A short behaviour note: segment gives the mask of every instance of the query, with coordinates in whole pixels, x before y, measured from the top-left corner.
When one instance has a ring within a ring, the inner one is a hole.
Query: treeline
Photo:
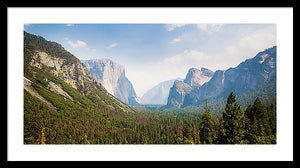
[[[242,108],[245,111],[249,104],[252,104],[258,97],[262,102],[263,104],[268,105],[273,102],[276,102],[276,77],[272,77],[268,82],[262,84],[255,88],[246,92],[237,94],[236,96],[236,100]],[[226,100],[231,91],[227,89],[227,91],[223,93],[219,96],[218,97],[212,98],[207,99],[207,103],[213,105],[211,109],[214,115],[220,116],[223,112],[226,105]],[[206,101],[201,101],[199,104],[198,108],[201,107],[205,106]],[[195,108],[195,106],[188,106],[184,109],[191,110]]]
[[[200,134],[201,143],[210,144],[276,144],[276,109],[274,103],[270,103],[267,107],[257,98],[253,104],[248,106],[244,112],[241,107],[236,101],[236,96],[231,92],[227,99],[227,103],[224,111],[221,116],[217,121],[212,118],[212,114],[208,109],[203,113],[202,120],[200,124],[199,134]]]
[[[61,58],[67,60],[63,63],[66,64],[72,63],[76,60],[78,60],[75,56],[66,50],[59,44],[58,43],[49,41],[42,37],[31,34],[24,31],[24,50],[27,50],[33,52],[34,50],[38,50],[43,51],[52,56]],[[31,59],[32,58],[28,57],[25,56],[24,62]]]
[[[200,110],[190,111],[185,111],[181,109],[175,110],[144,110],[128,114],[112,110],[96,108],[85,109],[69,106],[68,109],[55,111],[49,108],[34,97],[25,91],[24,96],[24,143],[27,144],[276,144],[276,104],[272,103],[265,105],[257,98],[253,104],[249,105],[244,112],[241,107],[236,101],[236,96],[232,93],[228,96],[226,106],[223,113],[220,117],[215,116],[208,106]]]

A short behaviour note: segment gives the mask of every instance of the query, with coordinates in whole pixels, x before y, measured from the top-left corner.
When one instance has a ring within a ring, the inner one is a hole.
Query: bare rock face
[[[121,76],[124,70],[124,67],[120,65],[115,63],[108,59],[101,59],[97,60],[93,60],[81,61],[87,68],[90,72],[92,77],[103,85],[108,92],[114,95],[115,95],[114,90],[117,86],[118,84],[118,80]]]
[[[204,83],[209,81],[213,75],[214,74],[213,71],[210,70],[205,68],[201,68],[201,70],[195,68],[191,68],[190,70],[189,68],[188,74],[187,74],[185,79],[184,82],[188,84],[192,87],[196,86],[200,86],[204,84]]]
[[[173,86],[170,90],[167,105],[167,107],[181,107],[181,106],[183,103],[185,96],[191,92],[192,88],[191,86],[181,81],[175,80]]]
[[[82,60],[82,62],[86,67],[89,71],[92,77],[100,83],[101,83],[106,90],[110,93],[115,96],[122,101],[128,104],[133,105],[137,105],[141,103],[141,101],[137,96],[134,89],[132,84],[125,75],[125,70],[124,66],[118,64],[109,59],[96,59],[94,60]]]
[[[214,72],[208,69],[204,68],[198,69],[194,68],[190,68],[188,72],[184,81],[175,81],[173,86],[170,90],[167,105],[167,107],[181,107],[186,104],[191,102],[192,101],[196,100],[194,103],[198,103],[196,97],[198,98],[200,95],[200,91],[196,90],[203,85],[211,79],[214,73]]]
[[[47,54],[46,52],[39,51],[37,50],[33,56],[30,65],[35,67],[42,68],[42,66],[52,67],[51,73],[57,76],[76,89],[83,88],[85,87],[84,81],[88,81],[93,82],[93,80],[89,75],[89,73],[87,69],[81,64],[79,60],[74,62],[71,64],[66,64],[66,59],[61,58],[52,56]]]
[[[48,87],[50,90],[65,97],[66,98],[67,98],[72,101],[73,101],[73,98],[66,92],[58,85],[51,81],[50,80]]]
[[[50,108],[55,111],[58,109],[54,106],[48,101],[37,92],[34,88],[33,86],[32,88],[32,81],[31,81],[25,77],[23,77],[24,89],[25,90],[33,96],[40,100],[40,101],[44,103]]]

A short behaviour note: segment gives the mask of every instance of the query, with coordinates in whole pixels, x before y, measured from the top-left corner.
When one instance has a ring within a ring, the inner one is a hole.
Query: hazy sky
[[[42,36],[48,40],[60,43],[63,47],[81,60],[108,58],[124,66],[126,75],[133,85],[138,96],[141,97],[148,90],[160,82],[180,77],[185,78],[189,68],[197,68],[204,67],[213,70],[222,70],[236,66],[245,59],[254,57],[258,52],[276,45],[276,24],[27,24],[23,26],[27,32]]]

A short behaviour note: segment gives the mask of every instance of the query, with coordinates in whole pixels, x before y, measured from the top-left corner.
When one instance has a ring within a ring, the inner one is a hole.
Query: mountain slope
[[[82,62],[87,68],[90,72],[92,77],[97,81],[102,84],[105,89],[111,94],[115,96],[125,103],[132,105],[137,105],[141,103],[140,99],[137,96],[134,89],[132,84],[125,75],[125,70],[124,66],[118,64],[109,59],[97,59],[93,60],[82,60]]]
[[[258,53],[256,56],[251,59],[248,59],[241,63],[235,68],[230,68],[226,70],[217,70],[209,81],[200,86],[193,87],[193,89],[183,98],[183,102],[181,107],[192,106],[198,106],[206,100],[204,99],[215,99],[219,97],[226,97],[232,91],[238,95],[242,94],[251,90],[254,91],[258,87],[269,81],[273,80],[276,76],[276,46],[273,47]],[[273,91],[276,92],[276,90]]]
[[[91,124],[95,126],[99,125],[99,131],[104,130],[102,125],[116,117],[125,117],[130,114],[135,113],[136,110],[122,102],[109,93],[96,81],[92,78],[83,64],[73,55],[67,51],[59,44],[48,41],[42,37],[24,32],[24,144],[41,143],[42,134],[47,135],[46,139],[48,143],[84,143],[85,136],[89,135]]]

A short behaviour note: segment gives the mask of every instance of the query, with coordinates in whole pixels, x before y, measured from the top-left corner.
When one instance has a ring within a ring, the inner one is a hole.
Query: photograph
[[[294,135],[293,74],[293,7],[247,7],[225,8],[184,7],[178,8],[150,7],[7,7],[7,102],[8,109],[5,118],[7,119],[6,158],[8,162],[49,161],[68,161],[72,162],[101,161],[204,161],[208,163],[215,162],[220,165],[234,161],[274,161],[293,161],[294,153]]]

